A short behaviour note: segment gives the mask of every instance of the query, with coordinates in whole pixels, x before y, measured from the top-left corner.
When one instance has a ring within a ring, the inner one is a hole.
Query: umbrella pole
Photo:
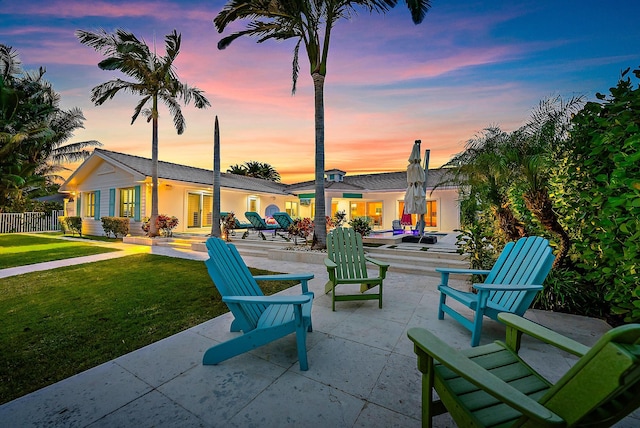
[[[425,179],[423,183],[423,190],[425,194],[426,199],[426,192],[428,176],[428,170],[430,150],[426,148],[424,158],[424,165]],[[424,236],[424,230],[426,222],[425,219],[425,212],[419,217],[421,217],[419,221],[420,225],[419,229],[420,231],[420,237],[418,243],[420,243]]]

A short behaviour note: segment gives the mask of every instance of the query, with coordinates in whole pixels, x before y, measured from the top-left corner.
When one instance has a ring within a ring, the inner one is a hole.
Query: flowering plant
[[[159,231],[161,236],[168,237],[172,237],[172,230],[178,225],[179,221],[177,217],[160,214],[156,220],[156,226]],[[148,236],[150,228],[150,218],[144,217],[142,224],[142,229]]]
[[[298,244],[296,238],[298,237],[302,237],[306,246],[308,236],[313,232],[314,225],[313,221],[309,218],[293,219],[293,223],[289,226],[288,231],[289,235],[294,237],[294,243]]]
[[[221,217],[221,223],[223,235],[225,241],[230,242],[230,236],[235,228],[236,224],[234,212],[229,212],[226,216]]]

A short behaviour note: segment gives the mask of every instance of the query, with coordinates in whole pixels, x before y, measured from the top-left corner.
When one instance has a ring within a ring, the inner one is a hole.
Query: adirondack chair
[[[410,328],[407,335],[415,344],[418,368],[422,374],[422,427],[432,427],[432,417],[448,411],[458,426],[471,427],[498,426],[503,427],[582,426],[609,427],[640,406],[640,324],[629,324],[612,329],[602,336],[594,346],[590,348],[539,325],[513,314],[503,313],[498,317],[507,327],[506,340],[461,351],[452,348],[425,328]],[[522,334],[526,334],[581,358],[555,383],[549,381],[531,367],[518,355]],[[440,400],[433,402],[432,390],[436,391]]]
[[[554,259],[551,248],[547,240],[539,237],[527,237],[507,244],[491,270],[458,269],[452,268],[435,268],[441,275],[441,283],[438,287],[440,298],[438,313],[438,319],[443,320],[445,312],[472,332],[471,341],[471,346],[477,346],[480,341],[483,319],[484,315],[496,320],[499,313],[504,312],[512,313],[522,316],[532,303],[538,291],[542,289],[542,285],[552,266]],[[448,286],[449,274],[474,274],[487,275],[483,284],[474,284],[473,288],[477,290],[477,294],[458,290]],[[452,298],[475,312],[473,320],[469,320],[446,303],[447,296]]]
[[[281,229],[280,225],[276,224],[267,224],[262,217],[261,217],[255,212],[245,212],[245,216],[249,221],[252,225],[252,229],[256,231],[262,238],[262,239],[266,239],[262,231],[272,231],[275,238],[277,231]]]
[[[325,293],[332,292],[332,308],[335,312],[335,301],[366,300],[379,300],[379,308],[382,308],[382,298],[383,284],[389,264],[372,258],[365,255],[361,235],[352,228],[338,228],[332,230],[327,237],[327,256],[324,261],[330,279],[325,286]],[[341,284],[361,284],[360,288],[361,294],[348,294],[336,295],[336,287]],[[367,261],[377,266],[379,271],[378,276],[369,278],[367,270]],[[379,286],[378,293],[364,293],[375,286]]]
[[[209,258],[205,262],[210,276],[225,302],[235,318],[231,325],[231,331],[243,331],[242,335],[208,349],[203,356],[203,364],[208,365],[216,364],[233,357],[261,346],[295,332],[297,343],[298,357],[301,371],[308,370],[306,347],[306,332],[312,332],[311,311],[314,294],[308,290],[308,281],[313,278],[314,274],[296,274],[266,275],[253,277],[233,244],[225,243],[222,239],[210,237],[206,242]],[[301,282],[302,294],[293,296],[264,296],[255,280],[295,280]]]

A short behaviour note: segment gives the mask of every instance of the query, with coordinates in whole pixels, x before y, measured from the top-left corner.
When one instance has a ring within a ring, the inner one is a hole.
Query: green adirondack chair
[[[212,237],[206,241],[209,257],[205,262],[210,276],[225,302],[235,318],[231,325],[231,331],[242,331],[244,334],[210,348],[204,353],[203,364],[208,365],[216,364],[233,357],[271,342],[292,333],[296,334],[298,357],[301,371],[308,370],[306,347],[306,332],[312,332],[311,311],[314,294],[308,290],[308,281],[313,278],[314,274],[291,274],[252,276],[234,245]],[[295,280],[301,282],[302,294],[282,296],[265,296],[255,280]]]
[[[327,235],[327,256],[324,261],[330,279],[325,286],[325,293],[332,292],[332,308],[335,312],[335,301],[364,300],[379,300],[379,308],[382,308],[382,300],[383,284],[389,264],[372,258],[365,255],[361,235],[352,228],[335,228]],[[360,290],[362,294],[336,294],[336,288],[341,284],[361,284]],[[378,276],[369,278],[367,270],[367,262],[374,264],[378,267]],[[378,293],[364,293],[375,286],[379,286]]]
[[[471,346],[478,346],[481,336],[483,317],[487,316],[495,320],[500,312],[507,312],[522,316],[530,306],[553,265],[554,256],[547,240],[543,238],[534,236],[520,239],[516,242],[511,242],[506,245],[491,270],[458,269],[452,268],[435,268],[441,275],[441,283],[437,288],[441,292],[438,313],[438,319],[443,320],[445,312],[472,332],[471,341]],[[483,284],[474,284],[473,287],[478,294],[459,290],[448,286],[449,274],[478,274],[487,275]],[[476,312],[472,320],[461,314],[446,303],[448,296]]]
[[[609,427],[640,406],[640,324],[630,324],[615,328],[604,334],[594,346],[590,348],[539,325],[513,314],[500,314],[499,318],[507,327],[506,340],[461,351],[452,348],[430,332],[421,328],[411,328],[407,335],[414,343],[419,369],[422,374],[422,427],[432,427],[432,417],[448,411],[459,427],[543,427],[547,426],[580,427],[584,426]],[[550,382],[525,362],[518,354],[523,333],[581,358],[555,383]],[[433,402],[432,390],[438,393],[439,401]]]

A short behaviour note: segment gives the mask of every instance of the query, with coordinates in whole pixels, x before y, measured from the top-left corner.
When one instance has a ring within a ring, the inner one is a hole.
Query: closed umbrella
[[[404,212],[410,214],[417,214],[421,216],[426,213],[426,192],[425,185],[426,175],[424,169],[421,164],[420,149],[420,140],[416,140],[412,149],[411,154],[408,160],[409,164],[407,168],[407,177],[408,187],[404,199],[405,205]]]

